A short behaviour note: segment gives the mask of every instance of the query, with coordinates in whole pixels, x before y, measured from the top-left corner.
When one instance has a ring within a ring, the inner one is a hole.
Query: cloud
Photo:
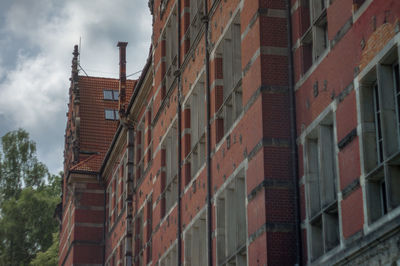
[[[118,77],[118,50],[116,46],[118,41],[128,41],[127,54],[127,73],[133,73],[142,68],[147,57],[150,44],[151,28],[151,20],[146,1],[106,0],[89,0],[85,1],[73,0],[66,1],[48,0],[37,0],[33,2],[28,0],[11,0],[0,3],[0,17],[4,22],[0,28],[0,43],[5,52],[0,55],[0,134],[3,135],[7,131],[21,127],[26,129],[37,143],[39,158],[49,167],[52,172],[57,172],[62,169],[62,156],[68,97],[69,80],[73,46],[82,40],[81,53],[81,65],[89,75],[114,77]]]

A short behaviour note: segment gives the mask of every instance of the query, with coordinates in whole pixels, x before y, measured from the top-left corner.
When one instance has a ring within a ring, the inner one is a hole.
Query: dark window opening
[[[394,81],[395,91],[396,104],[397,114],[397,118],[399,134],[400,134],[400,73],[399,64],[396,64],[393,68]]]
[[[400,95],[400,80],[397,47],[396,45],[388,55],[384,56],[376,66],[376,68],[364,77],[361,83],[360,100],[361,106],[363,155],[366,185],[367,207],[368,223],[374,223],[395,209],[400,205],[400,109],[399,105]]]
[[[361,5],[365,3],[365,0],[353,0],[353,10],[356,11],[361,7]]]
[[[381,163],[383,160],[383,144],[381,118],[381,113],[379,101],[379,94],[378,87],[377,83],[374,87],[374,99],[375,117],[376,135],[376,139],[378,151],[378,163]]]

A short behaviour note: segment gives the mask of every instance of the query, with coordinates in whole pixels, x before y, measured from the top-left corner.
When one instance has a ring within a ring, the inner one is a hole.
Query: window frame
[[[119,119],[119,111],[115,109],[107,109],[103,110],[105,111],[105,120],[114,121],[120,120]],[[112,119],[110,115],[112,114]]]
[[[143,265],[144,258],[143,257],[144,248],[146,243],[144,241],[144,229],[143,231],[144,224],[144,220],[143,209],[141,209],[137,215],[136,214],[134,225],[134,229],[135,235],[134,233],[135,238],[134,247],[134,258],[137,263],[139,266]]]
[[[173,266],[178,265],[178,259],[177,252],[178,254],[177,248],[177,244],[175,240],[175,243],[171,245],[169,249],[163,254],[159,261],[159,266]]]
[[[199,34],[200,30],[202,26],[202,21],[201,21],[204,14],[204,10],[203,9],[204,7],[203,0],[190,0],[190,15],[189,30],[190,46],[192,47],[194,44]],[[193,6],[195,5],[196,7]]]
[[[327,10],[329,6],[329,2],[326,0],[308,0],[308,6],[309,10],[308,17],[305,17],[305,19],[309,20],[310,25],[304,33],[301,38],[302,54],[302,74],[304,74],[316,63],[323,57],[327,50],[329,50],[330,44],[328,33],[328,21]],[[321,46],[321,39],[324,42]],[[318,3],[320,4],[313,4]]]
[[[178,56],[177,51],[179,43],[178,42],[178,21],[177,6],[173,7],[169,17],[166,23],[163,31],[162,38],[165,42],[165,72],[162,81],[166,89],[165,93],[169,91],[174,81],[175,77],[175,70],[177,70],[177,64]]]
[[[103,92],[103,100],[114,101],[118,101],[119,99],[119,90],[109,89],[104,89]],[[110,95],[106,96],[106,93],[110,93]],[[112,97],[109,97],[110,96]]]
[[[222,58],[222,70],[223,78],[222,77],[223,86],[222,93],[223,97],[222,102],[223,102],[217,111],[217,117],[223,120],[223,135],[227,134],[238,119],[243,110],[242,95],[242,62],[241,57],[242,53],[241,40],[241,32],[240,15],[238,12],[229,26],[217,48],[217,57]]]
[[[308,257],[311,262],[316,260],[332,250],[340,247],[342,237],[340,208],[338,192],[340,194],[339,183],[338,158],[337,154],[338,150],[336,132],[336,119],[330,105],[321,115],[321,117],[317,118],[305,132],[303,153],[305,174],[305,184],[306,218]]]
[[[162,193],[165,199],[164,204],[165,213],[163,213],[163,217],[167,215],[177,202],[178,178],[178,159],[177,155],[178,151],[177,134],[177,127],[176,123],[173,123],[166,134],[166,136],[163,141],[162,147],[165,151],[165,166],[164,170],[165,174],[165,187]]]
[[[190,224],[185,230],[184,235],[184,266],[198,266],[207,265],[207,242],[206,235],[207,231],[206,218],[206,214],[203,210]]]
[[[144,164],[145,152],[144,148],[145,144],[144,142],[145,138],[145,129],[144,116],[139,123],[137,129],[139,133],[140,131],[140,144],[136,144],[136,150],[137,160],[135,165],[136,169],[136,175],[140,175],[135,178],[137,182],[143,178],[144,174]]]
[[[246,179],[244,169],[240,169],[229,178],[215,196],[215,206],[216,212],[215,219],[216,229],[215,233],[217,245],[216,252],[216,265],[230,265],[234,262],[237,265],[247,265],[247,220],[246,187]],[[246,231],[242,229],[246,227]]]
[[[191,179],[195,176],[205,163],[206,137],[206,121],[205,108],[206,110],[205,93],[206,91],[204,79],[204,74],[202,74],[193,87],[191,92],[187,101],[189,105],[190,109],[190,126],[191,132],[190,136],[191,150],[189,154],[191,171]]]
[[[361,140],[362,168],[364,183],[363,187],[366,197],[366,224],[371,225],[387,216],[387,214],[400,207],[400,163],[400,106],[399,95],[400,89],[399,50],[398,45],[394,45],[381,52],[380,57],[375,60],[373,65],[366,69],[360,79],[358,97],[360,106]],[[373,108],[369,108],[372,104]]]

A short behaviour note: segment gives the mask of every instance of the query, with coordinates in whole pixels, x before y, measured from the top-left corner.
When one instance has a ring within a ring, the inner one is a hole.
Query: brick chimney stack
[[[126,42],[118,42],[117,47],[119,47],[119,52],[120,64],[119,62],[120,67],[119,74],[120,72],[119,85],[119,111],[120,117],[124,117],[125,115],[126,93],[126,47],[128,43]]]

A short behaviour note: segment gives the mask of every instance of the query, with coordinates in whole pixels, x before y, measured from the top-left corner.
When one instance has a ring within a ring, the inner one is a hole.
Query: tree
[[[24,129],[17,129],[19,130],[9,132],[1,138],[3,153],[0,152],[0,204],[2,199],[7,199],[13,197],[17,197],[21,190],[23,185],[37,188],[43,185],[45,181],[45,178],[49,176],[48,168],[42,163],[38,161],[36,154],[36,146],[35,142],[29,139],[29,135]]]
[[[58,263],[58,256],[59,238],[59,234],[57,233],[53,233],[53,241],[51,246],[44,252],[38,252],[35,258],[31,261],[30,265],[33,266],[56,266]]]
[[[2,241],[0,248],[0,261],[3,262],[2,265],[24,265],[28,264],[38,251],[45,250],[52,244],[52,233],[57,231],[58,224],[53,217],[54,210],[60,198],[51,195],[52,193],[47,188],[39,190],[35,190],[30,187],[27,187],[22,190],[18,199],[13,198],[5,201],[2,207],[2,216],[0,220],[0,234]]]
[[[29,134],[25,131],[21,129],[7,133],[1,140],[3,149],[0,153],[0,265],[28,265],[37,255],[40,252],[55,256],[54,260],[57,260],[57,254],[51,251],[47,252],[48,248],[54,244],[54,233],[58,234],[58,225],[53,216],[55,208],[60,199],[61,190],[60,185],[61,177],[56,175],[50,175],[48,169],[43,163],[39,162],[36,156],[36,145],[33,141],[29,139]]]

